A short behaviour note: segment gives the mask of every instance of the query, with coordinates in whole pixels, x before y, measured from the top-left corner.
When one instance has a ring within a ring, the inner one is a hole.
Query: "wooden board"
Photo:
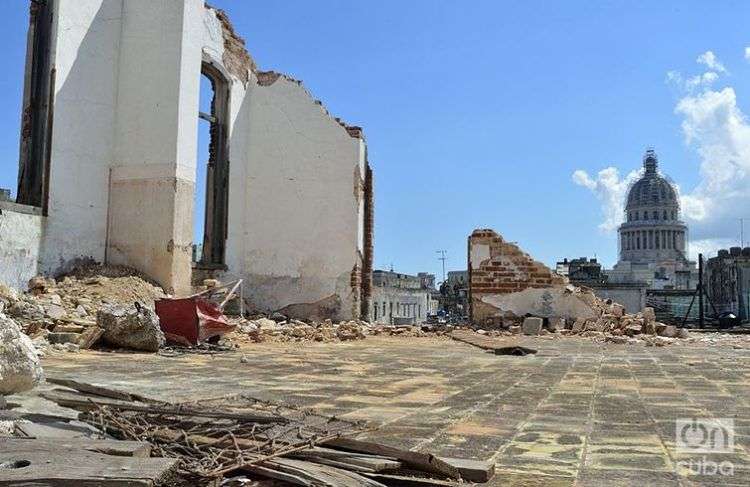
[[[100,453],[99,450],[124,453],[123,448],[133,450],[127,453],[137,453],[138,448],[130,442],[83,440],[0,439],[0,449],[3,463],[14,468],[0,469],[0,486],[32,485],[36,487],[150,487],[169,478],[177,464],[177,459],[151,458],[144,458],[136,456],[118,456]]]
[[[491,351],[497,355],[518,355],[520,356],[537,353],[537,350],[518,345],[515,339],[502,338],[496,337],[490,337],[466,330],[455,330],[450,335],[452,339],[486,350]]]
[[[356,440],[345,438],[338,438],[324,443],[324,445],[351,451],[394,458],[402,462],[406,465],[425,472],[456,479],[460,477],[460,473],[456,468],[441,460],[433,455],[424,453],[402,450],[385,445],[364,441]]]
[[[437,457],[439,458],[459,471],[463,480],[467,480],[473,482],[487,482],[495,476],[495,464],[490,461],[486,461],[465,459],[442,457]]]

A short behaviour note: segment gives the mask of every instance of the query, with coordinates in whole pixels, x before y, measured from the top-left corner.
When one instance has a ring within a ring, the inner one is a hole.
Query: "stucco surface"
[[[244,187],[230,186],[230,191],[244,191],[245,201],[242,241],[237,240],[239,235],[230,233],[229,247],[244,246],[240,273],[247,279],[254,305],[262,309],[279,309],[294,303],[312,303],[336,294],[341,300],[341,312],[332,318],[351,318],[354,299],[349,278],[356,264],[360,264],[361,238],[363,216],[360,178],[365,163],[361,149],[362,140],[354,138],[321,107],[298,82],[281,77],[270,86],[255,86],[250,93],[245,115],[248,119],[247,144],[247,162]],[[232,141],[239,141],[240,135],[235,132]]]
[[[26,290],[28,281],[38,273],[38,261],[42,230],[43,217],[39,215],[19,212],[11,209],[13,205],[0,202],[0,283],[21,290]]]
[[[519,292],[487,295],[481,297],[481,301],[497,309],[497,313],[501,315],[508,312],[520,317],[528,314],[541,317],[558,317],[574,319],[579,318],[593,318],[598,315],[593,309],[575,294],[569,292],[563,287],[529,288]]]

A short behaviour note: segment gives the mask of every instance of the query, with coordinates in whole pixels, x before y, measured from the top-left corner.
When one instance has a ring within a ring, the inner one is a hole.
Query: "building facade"
[[[651,289],[693,289],[697,283],[697,271],[694,263],[687,258],[688,228],[681,219],[679,198],[673,184],[658,171],[658,158],[654,150],[647,150],[643,159],[643,174],[629,189],[626,201],[625,220],[618,229],[619,259],[613,269],[606,272],[610,283],[624,283],[643,282]]]
[[[427,317],[436,307],[433,296],[435,289],[428,284],[434,281],[434,275],[422,273],[416,276],[381,270],[373,270],[372,317],[374,322],[384,324],[417,324],[425,321]]]
[[[280,311],[290,316],[336,320],[369,317],[373,243],[373,179],[362,129],[336,119],[299,81],[277,72],[259,70],[225,12],[206,5],[203,0],[158,1],[146,0],[28,0],[31,7],[20,151],[17,209],[4,201],[0,223],[17,229],[13,236],[0,236],[0,277],[18,287],[38,273],[56,276],[81,260],[133,266],[175,294],[190,293],[192,283],[204,277],[245,280],[248,304],[259,311]],[[209,160],[198,160],[198,126],[210,124]],[[196,211],[195,196],[199,173],[205,176],[205,212]],[[207,78],[212,88],[209,113],[201,113],[201,79]],[[194,239],[193,220],[204,220],[205,235]],[[193,260],[193,244],[202,246]]]
[[[707,260],[706,267],[706,289],[718,313],[730,312],[735,314],[740,320],[750,320],[750,247],[734,247],[728,250],[720,250],[717,256]]]

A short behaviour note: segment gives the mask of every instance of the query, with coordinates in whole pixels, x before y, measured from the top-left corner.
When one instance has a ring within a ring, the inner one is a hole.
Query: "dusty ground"
[[[369,419],[382,427],[370,436],[391,444],[447,456],[495,460],[499,472],[489,485],[559,486],[680,485],[750,485],[750,350],[701,342],[663,348],[605,344],[575,337],[557,340],[526,338],[521,343],[541,350],[537,356],[515,357],[494,356],[459,342],[426,338],[371,337],[364,341],[326,344],[261,344],[244,346],[242,351],[211,356],[193,355],[166,357],[156,355],[89,352],[51,356],[43,360],[47,375],[105,384],[168,400],[213,397],[241,391],[262,398],[287,401],[352,418]],[[678,454],[675,447],[675,418],[735,418],[735,448],[732,454]],[[734,475],[692,475],[681,462],[705,458],[713,462],[732,461]],[[37,401],[24,400],[29,407],[39,407]]]

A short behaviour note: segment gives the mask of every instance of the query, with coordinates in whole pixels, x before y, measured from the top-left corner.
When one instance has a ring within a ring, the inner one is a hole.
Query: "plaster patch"
[[[484,262],[490,259],[490,246],[487,244],[474,244],[471,248],[470,265],[474,268],[479,268],[482,264]]]

